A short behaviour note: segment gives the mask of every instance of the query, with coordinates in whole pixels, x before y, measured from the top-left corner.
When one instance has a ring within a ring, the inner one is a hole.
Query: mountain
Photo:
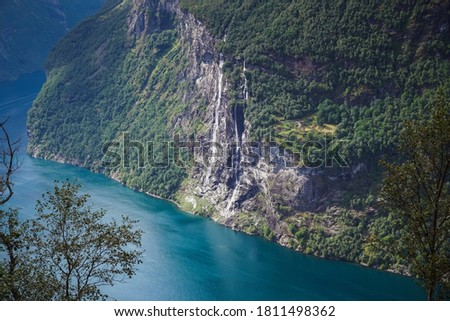
[[[45,59],[53,46],[64,34],[84,17],[96,12],[105,0],[1,0],[0,5],[0,82],[17,78],[21,75],[42,69]]]
[[[450,89],[450,1],[337,1],[235,0],[231,1],[155,0],[110,0],[99,14],[76,27],[51,52],[46,65],[48,79],[28,115],[29,153],[34,156],[83,166],[111,177],[134,189],[175,201],[185,210],[205,216],[240,231],[261,236],[305,253],[351,261],[376,267],[400,270],[403,262],[400,258],[364,251],[367,236],[389,237],[394,231],[388,228],[390,217],[377,207],[377,194],[382,172],[377,164],[382,155],[393,158],[398,135],[405,120],[428,116],[429,104],[437,88]]]

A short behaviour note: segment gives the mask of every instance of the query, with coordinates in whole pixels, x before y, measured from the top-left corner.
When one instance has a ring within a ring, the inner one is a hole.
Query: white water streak
[[[239,156],[240,154],[241,142],[239,136],[237,118],[237,109],[236,111],[237,106],[235,106],[234,109],[235,133],[235,141],[236,145],[235,158],[233,161],[233,166],[235,181],[235,186],[231,198],[230,198],[226,208],[225,213],[228,217],[234,213],[234,206],[238,198],[241,186],[240,182],[240,178],[238,174],[240,167],[240,160]],[[244,59],[243,66],[242,76],[244,80],[243,92],[243,96],[246,102],[247,102],[249,98],[248,89],[248,84],[247,79],[245,74],[246,68],[245,60]]]
[[[210,183],[210,179],[212,172],[212,167],[214,167],[216,163],[216,159],[219,158],[218,155],[219,151],[216,146],[218,143],[218,136],[220,121],[220,110],[222,102],[223,78],[223,70],[222,70],[224,61],[220,60],[218,70],[217,90],[215,95],[216,105],[215,103],[214,120],[212,138],[211,142],[212,146],[211,151],[211,158],[209,162],[209,165],[207,169],[206,182],[205,182],[208,187]]]

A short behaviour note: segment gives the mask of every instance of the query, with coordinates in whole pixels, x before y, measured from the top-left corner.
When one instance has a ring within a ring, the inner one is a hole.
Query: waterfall
[[[221,60],[219,64],[219,67],[217,95],[215,111],[215,116],[213,130],[212,141],[213,143],[217,143],[217,135],[219,127],[220,121],[219,115],[220,111],[220,107],[222,102],[223,76],[223,61]],[[213,146],[213,154],[215,154],[216,148],[217,147]]]
[[[244,59],[243,65],[243,69],[242,76],[244,80],[243,96],[246,102],[248,102],[249,98],[248,87],[248,82],[245,74],[246,68],[246,64]]]
[[[216,159],[220,157],[215,154],[219,152],[215,146],[218,142],[218,136],[220,121],[220,109],[222,102],[223,78],[223,72],[222,68],[224,63],[222,59],[220,59],[219,64],[218,71],[217,86],[217,90],[215,96],[216,103],[214,113],[214,120],[212,136],[211,145],[212,145],[211,152],[211,158],[208,162],[207,172],[206,179],[206,186],[208,186],[210,182],[210,178],[212,173],[212,168],[216,163]]]
[[[228,202],[225,213],[229,216],[229,214],[233,213],[235,209],[231,210],[237,200],[239,194],[240,184],[240,177],[239,173],[240,169],[240,149],[241,143],[239,135],[238,127],[237,114],[237,106],[235,106],[234,109],[235,131],[235,142],[236,146],[234,158],[232,162],[232,167],[234,178],[234,186],[233,193],[231,197]]]
[[[238,114],[238,105],[235,105],[234,108],[235,137],[235,143],[236,145],[234,158],[232,162],[234,179],[234,186],[232,195],[228,202],[225,212],[227,216],[234,213],[234,205],[238,199],[241,185],[240,178],[240,173],[241,169],[240,165],[241,161],[241,154],[242,136],[243,128],[239,130],[238,122],[242,121],[241,127],[243,127],[244,120],[239,118],[243,118],[243,110],[241,115]],[[241,76],[243,78],[244,82],[242,95],[246,103],[247,103],[249,97],[247,83],[247,79],[245,74],[246,68],[245,61],[244,59],[243,66],[243,70]]]

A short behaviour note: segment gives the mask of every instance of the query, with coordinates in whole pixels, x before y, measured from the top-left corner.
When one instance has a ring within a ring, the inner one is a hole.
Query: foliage
[[[438,298],[448,298],[450,270],[450,95],[441,89],[436,96],[428,119],[408,123],[401,135],[399,149],[405,160],[401,163],[382,162],[386,169],[386,174],[381,195],[392,212],[399,220],[399,226],[406,231],[400,235],[401,246],[395,246],[389,241],[389,248],[394,250],[410,262],[413,273],[422,280],[430,300]]]
[[[1,208],[0,213],[0,244],[5,250],[8,259],[0,263],[0,283],[1,285],[0,300],[18,300],[22,299],[20,288],[21,288],[20,281],[16,278],[22,271],[17,253],[18,249],[22,247],[21,237],[22,233],[19,222],[17,210],[9,210],[5,211]]]
[[[0,300],[15,298],[20,300],[20,295],[15,286],[15,277],[17,269],[18,261],[15,250],[21,246],[19,238],[20,234],[19,227],[19,223],[17,217],[17,211],[12,209],[5,211],[0,207],[0,245],[5,248],[9,259],[7,264],[0,263]],[[0,206],[4,206],[13,197],[13,183],[11,177],[18,167],[17,156],[17,142],[12,142],[5,126],[7,121],[0,122],[0,164],[1,168],[0,175]]]
[[[299,213],[285,220],[288,226],[286,234],[290,236],[289,246],[308,254],[330,259],[335,259],[354,262],[374,268],[387,269],[401,273],[408,274],[408,264],[398,253],[388,253],[379,248],[372,247],[373,238],[382,239],[388,242],[398,237],[404,232],[395,228],[397,221],[391,216],[378,214],[366,210],[360,211],[340,209],[335,208],[324,213]]]
[[[253,138],[260,138],[271,132],[278,136],[277,126],[284,120],[300,120],[318,110],[318,124],[327,123],[338,125],[337,137],[351,141],[345,156],[352,162],[368,159],[394,149],[403,121],[417,117],[424,108],[430,95],[426,92],[447,82],[450,71],[450,29],[445,22],[449,6],[448,1],[419,1],[406,3],[401,1],[379,1],[367,3],[355,0],[343,1],[296,1],[282,0],[262,1],[246,0],[224,1],[203,1],[181,0],[182,7],[204,22],[219,40],[217,47],[230,61],[228,68],[231,79],[236,69],[241,70],[245,62],[250,98],[245,109],[246,118],[251,124]]]
[[[185,170],[175,166],[164,167],[138,166],[137,159],[147,152],[137,155],[137,151],[132,149],[130,153],[130,168],[103,168],[102,163],[104,143],[121,140],[124,132],[129,132],[131,140],[135,139],[145,145],[149,142],[161,142],[168,141],[171,119],[178,116],[177,110],[183,110],[186,106],[180,99],[183,95],[184,81],[180,81],[178,75],[187,65],[181,54],[182,50],[176,32],[170,25],[170,17],[153,34],[129,35],[127,31],[127,14],[132,4],[127,0],[120,5],[111,3],[112,9],[82,23],[60,42],[50,55],[47,64],[49,78],[28,115],[28,124],[31,131],[30,144],[31,148],[39,142],[40,156],[48,158],[60,156],[69,161],[74,160],[94,170],[102,171],[106,174],[114,174],[121,182],[138,190],[142,190],[170,199],[174,194],[185,175]],[[92,30],[99,30],[93,37]]]
[[[99,287],[103,285],[112,285],[117,281],[122,280],[124,276],[131,277],[135,271],[135,265],[139,263],[141,252],[135,248],[140,246],[141,231],[137,231],[132,228],[135,222],[124,216],[120,224],[114,221],[107,223],[102,222],[106,213],[104,210],[94,211],[86,204],[89,194],[78,195],[80,185],[65,182],[60,185],[56,184],[53,192],[47,192],[37,204],[37,217],[30,226],[27,241],[30,248],[29,256],[31,263],[44,271],[55,288],[54,299],[61,300],[96,300],[103,297]]]
[[[250,135],[259,139],[270,133],[287,148],[297,152],[308,139],[328,143],[330,133],[349,142],[341,152],[349,164],[372,159],[394,149],[403,122],[420,116],[437,86],[447,82],[450,69],[449,30],[442,21],[447,3],[419,1],[407,5],[399,1],[384,1],[367,4],[355,0],[318,2],[277,0],[263,1],[242,0],[226,1],[201,1],[181,0],[181,6],[203,22],[216,37],[217,47],[225,59],[224,69],[228,80],[230,104],[243,106],[246,120],[251,126]],[[151,33],[130,34],[127,17],[134,7],[131,1],[110,2],[106,10],[93,19],[85,21],[64,38],[52,52],[47,63],[49,78],[29,114],[30,152],[38,151],[40,157],[59,157],[112,175],[129,186],[171,199],[186,175],[186,170],[173,166],[165,169],[151,167],[107,170],[100,167],[104,142],[119,140],[122,132],[127,131],[142,142],[165,140],[174,133],[173,120],[183,114],[191,102],[184,99],[187,83],[182,76],[187,67],[184,44],[180,42],[176,23],[170,15],[156,20]],[[314,120],[305,132],[297,131],[291,126],[306,119]],[[246,102],[242,94],[243,74],[247,82],[250,100]],[[158,14],[150,6],[146,12],[152,17]]]
[[[424,118],[438,86],[450,89],[450,29],[447,23],[449,1],[359,1],[221,0],[206,1],[180,0],[182,8],[203,22],[216,39],[216,48],[223,58],[230,109],[237,106],[244,109],[245,120],[252,138],[260,139],[269,133],[284,147],[298,152],[307,140],[329,143],[329,133],[349,143],[340,152],[351,165],[365,163],[373,175],[362,182],[348,181],[338,205],[346,208],[331,228],[324,228],[332,218],[329,214],[317,215],[305,226],[299,226],[292,234],[292,246],[317,255],[355,261],[373,266],[396,269],[406,263],[400,256],[379,251],[371,253],[364,251],[367,234],[389,239],[399,234],[389,226],[397,220],[390,215],[368,214],[368,208],[376,205],[380,172],[375,165],[382,154],[394,155],[399,133],[407,121]],[[128,186],[167,198],[173,198],[190,169],[146,167],[142,168],[135,164],[139,156],[135,148],[131,153],[132,162],[129,168],[104,169],[101,165],[103,143],[110,141],[120,142],[124,131],[130,132],[130,138],[142,141],[164,141],[175,132],[195,128],[197,134],[209,124],[198,124],[197,115],[187,115],[188,106],[200,103],[185,97],[189,84],[186,80],[188,41],[182,42],[173,17],[164,17],[164,25],[159,18],[151,33],[129,34],[128,17],[135,8],[129,0],[109,3],[108,10],[78,26],[53,50],[47,62],[48,80],[29,113],[30,152],[40,157],[61,158],[109,174]],[[258,213],[248,213],[241,216],[247,231],[272,238],[271,232],[262,222],[257,229],[253,225]],[[277,207],[278,214],[294,214],[284,203]],[[241,93],[245,82],[248,88],[249,100]],[[186,121],[177,128],[172,128],[177,119]],[[156,10],[150,6],[146,11],[153,18]],[[308,155],[315,156],[314,150],[308,150]]]
[[[0,300],[95,300],[107,297],[101,293],[99,286],[112,285],[126,276],[131,277],[135,272],[135,265],[141,263],[140,257],[142,253],[139,249],[142,231],[134,228],[136,222],[122,216],[122,222],[118,223],[114,220],[106,223],[104,210],[93,211],[87,204],[89,194],[79,195],[80,184],[67,181],[61,184],[55,183],[54,191],[45,193],[42,199],[37,202],[37,217],[24,223],[20,221],[16,209],[0,209],[0,251],[7,252],[0,262]],[[13,196],[13,185],[11,177],[17,168],[17,142],[12,142],[5,127],[6,121],[0,123],[0,132],[2,136],[0,140],[0,165],[5,169],[0,172],[0,206],[4,206]]]
[[[67,181],[61,184],[55,183],[54,191],[45,193],[36,205],[37,217],[24,223],[18,220],[17,211],[0,212],[0,228],[1,244],[7,251],[7,257],[0,266],[0,282],[4,285],[2,299],[15,300],[95,300],[107,298],[101,291],[100,286],[111,285],[133,275],[142,253],[139,249],[142,231],[134,228],[135,222],[124,216],[120,223],[113,220],[105,223],[105,210],[94,211],[87,204],[89,194],[79,194],[80,185]]]

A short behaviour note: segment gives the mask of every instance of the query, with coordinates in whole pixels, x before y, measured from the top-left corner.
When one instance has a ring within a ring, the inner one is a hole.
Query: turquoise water
[[[13,82],[0,84],[0,119],[10,116],[8,128],[12,136],[21,139],[21,152],[22,166],[14,177],[16,193],[9,205],[19,207],[23,218],[32,216],[36,199],[46,190],[52,188],[54,180],[77,179],[83,184],[83,191],[91,194],[96,207],[104,207],[112,218],[125,214],[140,221],[140,228],[145,232],[143,239],[144,258],[135,277],[104,291],[119,300],[420,300],[426,298],[424,293],[412,279],[347,263],[320,259],[300,254],[259,238],[235,232],[205,219],[182,212],[170,203],[135,192],[101,175],[76,167],[31,158],[25,155],[26,135],[26,113],[44,80],[43,73],[35,73]]]

